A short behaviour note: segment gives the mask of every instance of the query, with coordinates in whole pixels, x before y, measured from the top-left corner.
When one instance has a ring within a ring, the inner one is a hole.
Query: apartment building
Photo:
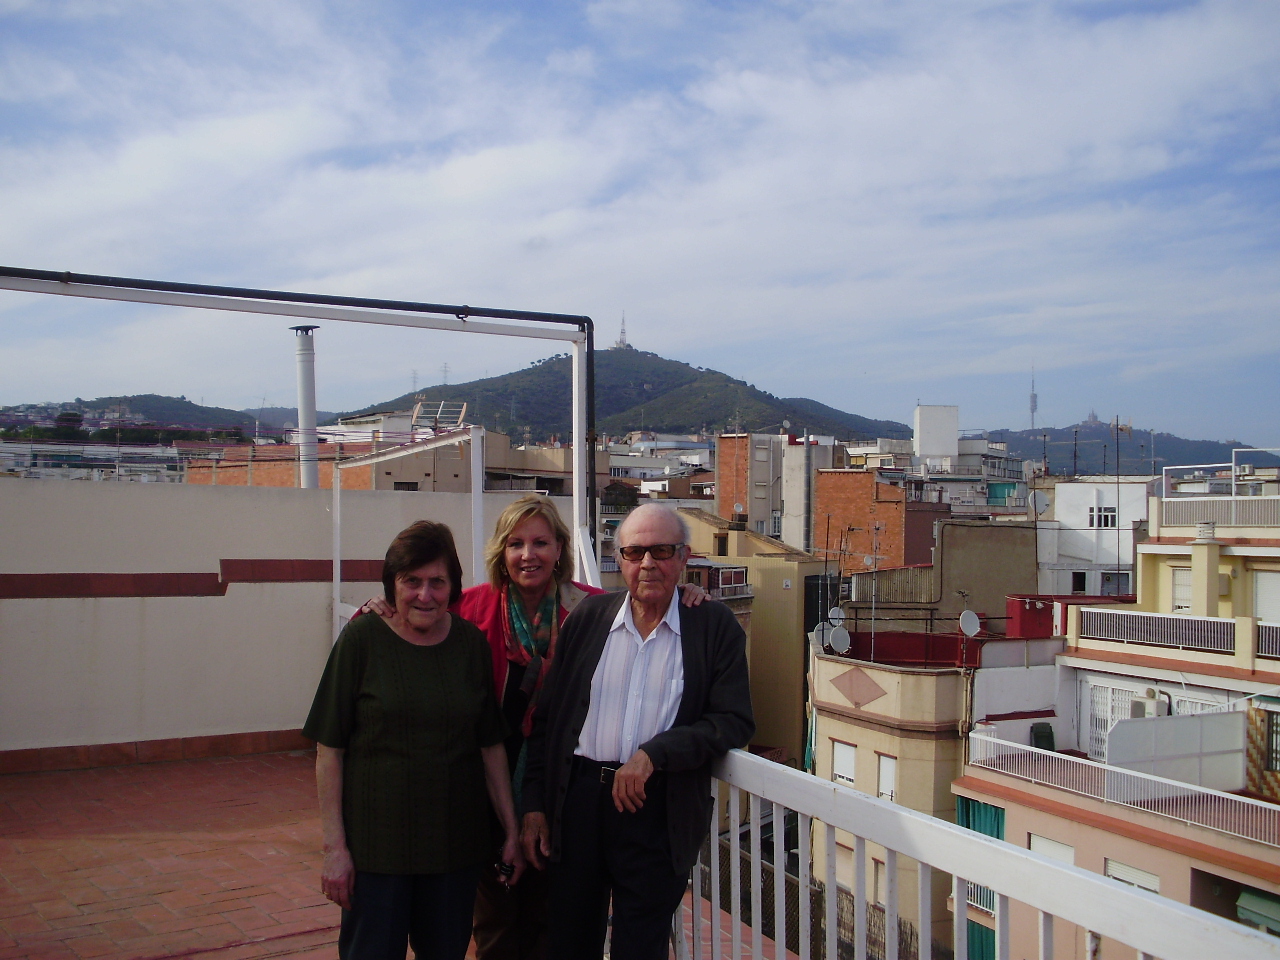
[[[1045,496],[1044,510],[1038,511],[1039,591],[1048,594],[1125,595],[1134,592],[1133,567],[1137,544],[1147,537],[1148,503],[1161,484],[1157,476],[1088,476],[1057,479],[1048,486],[1052,496]]]
[[[1067,647],[1055,658],[1061,671],[1056,749],[1039,749],[1020,736],[978,728],[971,736],[970,760],[953,790],[978,829],[1028,848],[1239,922],[1280,934],[1280,613],[1280,496],[1234,496],[1195,489],[1195,494],[1149,499],[1150,537],[1136,544],[1136,602],[1108,606],[1072,605],[1065,616]],[[1054,933],[1060,950],[1089,951],[1089,931],[1065,925]],[[991,922],[990,904],[981,890],[971,891],[971,908]]]

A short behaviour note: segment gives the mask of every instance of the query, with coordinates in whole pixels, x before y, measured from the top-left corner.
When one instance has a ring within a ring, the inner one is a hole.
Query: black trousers
[[[610,785],[600,781],[599,765],[576,757],[561,818],[560,860],[550,865],[548,960],[601,960],[612,898],[611,960],[667,960],[671,920],[685,893],[689,876],[677,874],[672,863],[668,836],[664,777],[659,772],[646,785],[646,802],[637,813],[618,812],[613,804]]]
[[[337,953],[342,960],[404,960],[408,942],[418,960],[464,960],[471,937],[472,913],[480,866],[442,874],[398,875],[357,872],[351,911],[343,910]]]

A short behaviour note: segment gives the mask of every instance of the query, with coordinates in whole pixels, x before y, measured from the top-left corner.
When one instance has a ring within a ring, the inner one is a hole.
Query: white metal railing
[[[1257,656],[1280,659],[1280,623],[1258,622],[1257,627]]]
[[[766,935],[803,959],[846,957],[909,960],[908,954],[928,957],[933,920],[932,873],[950,874],[954,903],[965,904],[970,883],[991,888],[997,960],[1009,960],[1011,935],[1040,942],[1041,960],[1053,957],[1054,917],[1133,948],[1139,956],[1177,960],[1221,956],[1280,959],[1280,941],[1233,922],[855,790],[740,751],[731,751],[715,767],[711,851],[715,849],[727,789],[730,847],[727,870],[718,855],[694,867],[695,895],[675,927],[679,958],[744,958],[747,938],[752,958],[764,956]],[[767,819],[775,826],[774,844],[784,835],[789,811],[793,811],[799,855],[794,872],[773,869],[762,855],[762,823]],[[852,850],[852,922],[840,923],[837,878],[837,830],[849,833]],[[869,919],[886,932],[901,931],[900,902],[914,892],[918,948],[902,950],[899,936],[884,936],[881,949],[869,950]],[[883,908],[868,902],[868,843],[883,847]],[[952,922],[954,960],[968,960],[968,926]],[[1016,899],[1034,910],[1028,931],[1011,925],[1010,901]],[[904,860],[916,861],[918,881],[913,892],[899,884],[899,867]],[[812,878],[810,849],[822,852],[824,876]],[[727,887],[728,918],[720,913]],[[745,800],[747,824],[740,818]],[[750,841],[741,849],[739,836]]]
[[[1105,802],[1119,804],[1183,822],[1201,826],[1280,848],[1280,806],[1240,796],[1020,744],[1000,740],[983,734],[970,733],[970,764],[1024,780],[1053,787]]]
[[[1235,623],[1233,619],[1159,614],[1103,608],[1082,607],[1080,617],[1080,635],[1086,638],[1230,654],[1235,653]]]
[[[1162,502],[1161,526],[1192,526],[1201,522],[1213,522],[1220,526],[1280,526],[1280,497],[1276,496],[1219,496],[1166,498]]]

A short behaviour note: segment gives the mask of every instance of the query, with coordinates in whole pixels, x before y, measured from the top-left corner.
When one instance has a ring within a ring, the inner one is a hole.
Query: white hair
[[[674,509],[659,502],[648,502],[640,505],[630,512],[618,527],[615,543],[615,551],[621,546],[623,532],[628,524],[643,511],[647,513],[659,512],[678,527],[681,544],[688,545],[691,538],[691,532],[686,520]]]

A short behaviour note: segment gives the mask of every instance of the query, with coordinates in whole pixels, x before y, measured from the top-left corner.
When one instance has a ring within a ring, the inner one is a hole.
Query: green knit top
[[[418,646],[401,639],[379,615],[364,615],[347,624],[330,655],[302,733],[323,745],[344,750],[343,811],[348,846],[358,871],[393,874],[443,873],[489,862],[494,853],[490,830],[490,812],[480,748],[501,743],[507,732],[495,696],[489,645],[477,627],[455,615],[447,638],[435,646]]]

